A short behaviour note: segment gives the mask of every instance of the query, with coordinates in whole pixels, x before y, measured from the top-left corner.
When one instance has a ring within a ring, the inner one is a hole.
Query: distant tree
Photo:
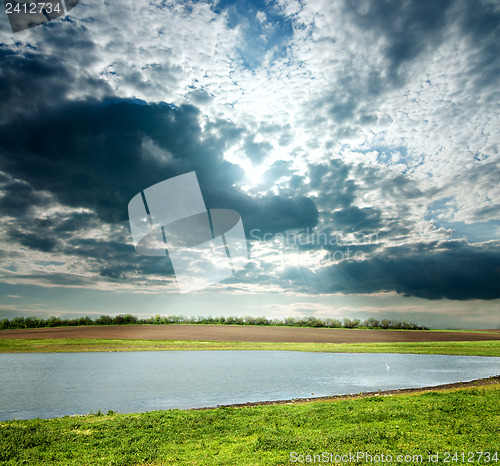
[[[239,325],[244,325],[245,321],[244,323],[244,318],[242,317],[237,317],[236,320],[236,324]]]
[[[112,318],[112,324],[115,325],[121,325],[125,323],[125,320],[123,315],[117,315]]]
[[[254,325],[262,326],[265,325],[269,325],[269,321],[266,318],[262,317],[257,317],[254,322]]]
[[[295,326],[297,323],[297,319],[294,317],[287,317],[283,319],[283,325],[288,326]]]
[[[380,324],[379,320],[378,320],[374,318],[369,318],[362,323],[362,327],[363,326],[370,328],[380,328],[381,324]]]
[[[58,317],[49,317],[48,324],[49,327],[54,327],[61,326],[62,324],[61,319]]]
[[[344,318],[343,321],[343,327],[346,328],[354,328],[359,327],[360,323],[360,320],[358,319],[354,319]]]
[[[80,326],[89,326],[94,324],[94,323],[90,317],[86,316],[87,317],[81,317],[77,319],[77,325]]]
[[[121,317],[123,317],[123,324],[134,324],[137,322],[137,318],[135,316],[128,314],[125,315]]]
[[[319,319],[312,316],[309,316],[303,319],[304,326],[309,327],[323,327],[325,326],[324,322]]]
[[[24,318],[22,317],[17,317],[12,320],[11,327],[13,329],[18,329],[25,328]]]
[[[24,327],[27,328],[35,328],[35,323],[32,317],[26,317],[24,320]]]
[[[342,322],[338,319],[334,319],[328,318],[326,319],[325,320],[325,326],[329,328],[341,328],[342,326]]]
[[[243,317],[227,316],[215,317],[207,316],[190,317],[180,316],[165,316],[157,315],[153,317],[140,319],[130,314],[112,316],[102,315],[94,321],[89,316],[72,319],[61,319],[57,317],[51,317],[45,320],[34,317],[16,317],[10,320],[4,319],[0,321],[0,330],[65,326],[104,325],[149,324],[163,325],[184,323],[191,324],[223,324],[228,325],[291,326],[298,327],[359,328],[403,329],[412,330],[429,330],[427,326],[420,326],[413,322],[384,319],[380,321],[374,318],[367,319],[362,322],[358,319],[345,318],[341,321],[337,319],[322,319],[312,316],[300,318],[294,317],[287,317],[283,319],[270,319],[263,317],[255,317],[249,316]]]
[[[110,316],[106,315],[102,315],[95,321],[96,325],[109,325],[113,324],[113,320]]]
[[[387,329],[391,328],[391,321],[390,321],[387,319],[383,319],[380,323],[380,327],[383,329]]]

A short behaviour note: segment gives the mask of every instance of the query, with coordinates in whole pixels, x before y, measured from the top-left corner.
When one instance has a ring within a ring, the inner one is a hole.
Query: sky
[[[500,328],[500,3],[493,0],[399,0],[139,1],[80,0],[68,15],[28,30],[12,34],[5,10],[0,13],[0,318],[132,314],[142,317],[154,315],[185,315],[346,318],[410,320],[433,328]],[[248,263],[232,277],[193,293],[180,293],[169,257],[142,256],[135,251],[126,207],[131,199],[149,186],[194,170],[208,209],[232,209],[241,215],[249,251]]]

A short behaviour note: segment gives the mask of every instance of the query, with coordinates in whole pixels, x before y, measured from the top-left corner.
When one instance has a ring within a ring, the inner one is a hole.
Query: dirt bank
[[[216,406],[219,407],[245,407],[265,405],[279,405],[320,401],[334,401],[366,397],[381,396],[393,396],[398,395],[423,393],[433,391],[440,391],[461,388],[474,387],[495,384],[500,384],[500,376],[494,376],[488,378],[480,379],[468,382],[460,382],[435,386],[420,388],[399,389],[373,392],[364,392],[356,394],[339,395],[333,396],[303,398],[288,400],[252,402],[237,404]],[[213,409],[216,407],[208,407],[204,408],[194,408],[191,410],[204,410]]]

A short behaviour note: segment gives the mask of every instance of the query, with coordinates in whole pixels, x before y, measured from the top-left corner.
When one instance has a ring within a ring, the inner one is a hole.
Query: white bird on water
[[[386,364],[386,369],[389,370],[390,368],[390,366]]]

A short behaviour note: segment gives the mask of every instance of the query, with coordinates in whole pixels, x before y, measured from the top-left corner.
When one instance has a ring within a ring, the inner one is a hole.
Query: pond
[[[430,355],[318,353],[259,351],[152,351],[150,352],[0,354],[0,420],[44,418],[111,410],[126,413],[176,408],[185,409],[249,402],[314,397],[382,390],[429,386],[476,379],[500,374],[500,358],[488,357]]]

